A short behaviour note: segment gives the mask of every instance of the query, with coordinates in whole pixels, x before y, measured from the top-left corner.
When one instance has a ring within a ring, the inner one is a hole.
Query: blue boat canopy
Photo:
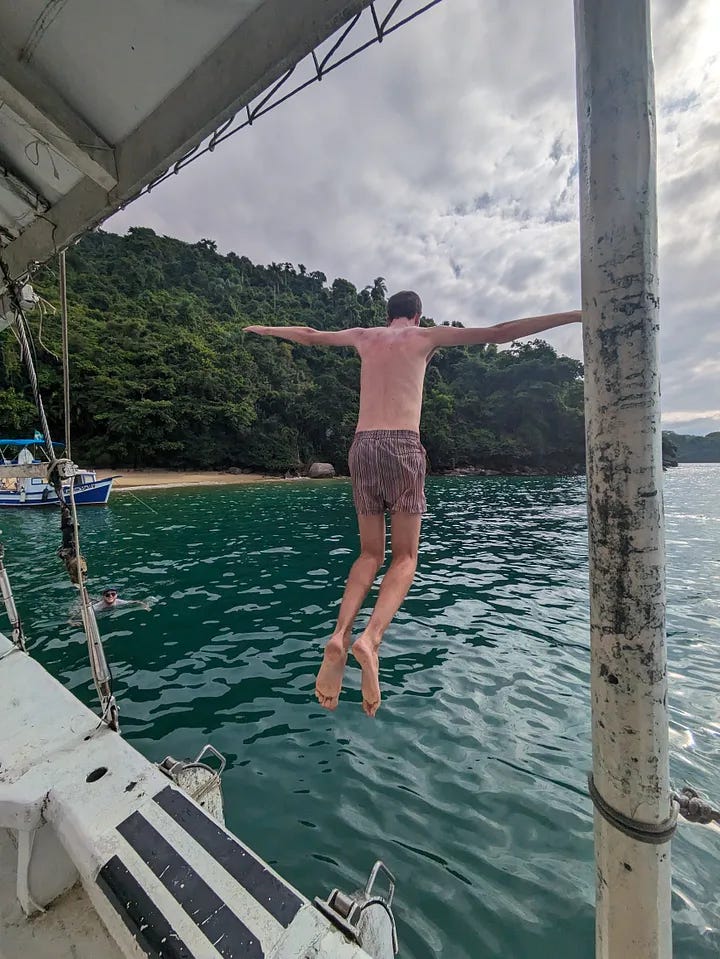
[[[44,444],[44,440],[43,437],[35,437],[37,438],[25,439],[0,439],[0,445],[7,446],[25,447],[36,444]],[[65,443],[59,442],[53,442],[53,447],[63,447]]]

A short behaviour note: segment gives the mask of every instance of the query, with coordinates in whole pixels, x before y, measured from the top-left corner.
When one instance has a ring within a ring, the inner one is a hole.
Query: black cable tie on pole
[[[592,773],[588,773],[588,789],[590,797],[596,810],[602,815],[604,819],[620,832],[637,841],[652,844],[662,844],[671,840],[676,830],[679,807],[674,793],[671,800],[671,815],[664,821],[660,823],[649,823],[633,819],[621,813],[604,800],[596,787]]]

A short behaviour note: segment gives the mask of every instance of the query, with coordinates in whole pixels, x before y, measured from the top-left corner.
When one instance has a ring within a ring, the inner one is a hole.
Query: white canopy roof
[[[0,0],[0,257],[11,279],[20,278],[33,263],[44,260],[83,232],[103,220],[245,106],[367,5],[368,0],[121,0]]]

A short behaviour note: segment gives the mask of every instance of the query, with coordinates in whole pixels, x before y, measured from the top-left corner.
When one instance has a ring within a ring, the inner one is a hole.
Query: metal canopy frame
[[[385,3],[383,14],[375,0],[261,0],[243,21],[119,143],[110,144],[8,45],[0,41],[0,106],[0,117],[27,131],[37,156],[37,176],[44,172],[43,189],[3,161],[3,128],[0,122],[0,198],[12,196],[18,210],[13,223],[4,227],[0,218],[0,293],[6,280],[19,281],[40,264],[121,208],[276,107],[442,1],[395,0]],[[293,82],[303,72],[304,79]]]
[[[213,152],[216,147],[311,85],[321,80],[342,65],[375,44],[382,43],[384,39],[431,8],[439,4],[443,0],[430,0],[411,13],[398,18],[397,14],[402,12],[403,0],[395,0],[390,10],[382,20],[378,16],[375,3],[371,0],[367,9],[372,17],[374,35],[363,42],[353,44],[363,12],[359,13],[331,39],[328,52],[313,49],[310,54],[313,72],[311,76],[294,84],[291,82],[296,73],[297,65],[290,68],[271,88],[229,121],[218,128],[206,142],[199,145],[179,160],[168,170],[143,188],[137,196],[148,193],[167,179],[178,173],[190,163],[209,152]]]

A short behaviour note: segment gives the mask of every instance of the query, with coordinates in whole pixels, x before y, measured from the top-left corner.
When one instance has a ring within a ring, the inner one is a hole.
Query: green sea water
[[[348,483],[340,480],[113,494],[110,506],[81,512],[81,536],[95,590],[110,582],[127,598],[153,598],[151,611],[121,611],[101,619],[125,736],[150,759],[192,756],[209,741],[229,758],[224,783],[227,823],[308,897],[361,885],[375,858],[382,857],[397,876],[396,911],[402,958],[500,959],[568,959],[593,955],[593,863],[591,806],[584,787],[590,752],[587,553],[584,479],[499,478],[430,478],[418,578],[386,637],[381,665],[383,704],[374,722],[362,714],[358,670],[351,666],[337,713],[321,711],[311,694],[323,644],[332,629],[344,581],[358,542]],[[678,787],[688,782],[720,802],[718,695],[720,632],[720,466],[683,466],[666,474],[672,777]],[[88,704],[95,706],[83,636],[68,620],[74,594],[54,553],[59,543],[58,514],[48,511],[2,513],[6,561],[34,656]],[[720,830],[683,824],[673,844],[674,878],[673,912],[676,959],[716,957],[720,946]]]

